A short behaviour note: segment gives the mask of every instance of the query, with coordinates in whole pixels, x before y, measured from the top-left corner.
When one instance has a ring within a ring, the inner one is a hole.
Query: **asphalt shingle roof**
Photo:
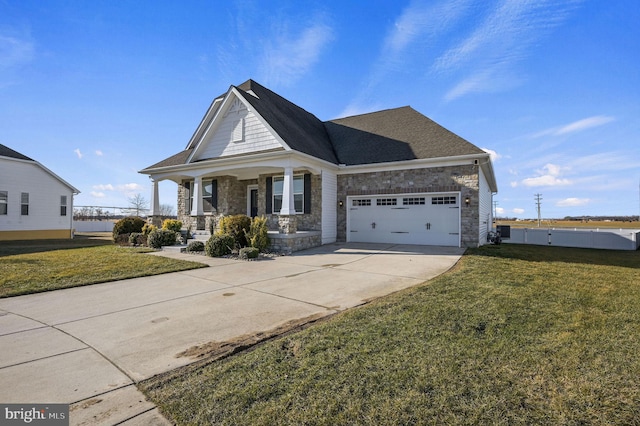
[[[482,150],[408,106],[322,122],[312,114],[252,80],[248,80],[236,88],[259,115],[263,117],[291,149],[336,164],[354,165],[436,158],[485,153]],[[191,147],[143,170],[185,164],[194,147]]]
[[[0,156],[8,157],[17,159],[30,161],[34,161],[34,160],[18,152],[11,149],[4,145],[0,144]]]
[[[323,122],[312,114],[252,80],[249,80],[236,88],[245,92],[252,91],[258,98],[248,93],[244,97],[281,137],[290,148],[333,163],[339,164]]]
[[[482,150],[408,106],[386,110],[329,121],[325,123],[340,163],[348,165],[365,164],[457,156],[471,154],[482,154]]]

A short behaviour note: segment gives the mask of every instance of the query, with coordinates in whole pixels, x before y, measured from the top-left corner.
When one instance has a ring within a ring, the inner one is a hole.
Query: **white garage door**
[[[348,239],[352,242],[378,242],[404,244],[460,246],[460,198],[459,193],[431,194],[388,195],[353,197],[348,197],[347,201],[348,209]]]

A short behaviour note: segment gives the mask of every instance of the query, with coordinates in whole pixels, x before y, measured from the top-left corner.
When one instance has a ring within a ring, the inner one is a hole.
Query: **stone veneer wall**
[[[322,210],[322,199],[321,176],[311,174],[311,214],[296,214],[297,224],[297,229],[307,231],[320,231],[322,226],[321,220]],[[258,216],[265,215],[266,209],[266,177],[281,176],[283,174],[274,174],[272,175],[260,175],[258,181]],[[267,219],[268,229],[274,231],[278,230],[278,214],[266,214]]]
[[[342,201],[344,205],[338,208],[338,218],[337,241],[346,241],[346,231],[347,209],[346,196],[361,195],[443,192],[461,191],[460,205],[461,211],[461,243],[463,247],[477,247],[479,243],[479,201],[478,197],[479,181],[478,165],[471,165],[453,166],[406,170],[402,171],[389,171],[343,175],[338,175],[338,202]],[[463,201],[468,196],[471,203],[467,207]]]
[[[319,231],[304,231],[294,234],[280,234],[276,232],[269,232],[270,244],[269,249],[273,252],[278,253],[289,254],[293,252],[315,247],[322,245],[321,232]]]
[[[205,230],[210,230],[211,224],[216,228],[219,218],[223,215],[247,214],[247,186],[258,184],[258,216],[266,215],[266,177],[280,176],[283,174],[275,174],[271,175],[261,175],[256,179],[238,181],[235,177],[229,176],[216,177],[218,184],[218,207],[216,213],[205,213]],[[312,231],[321,231],[322,197],[321,176],[311,174],[311,214],[296,214],[297,230]],[[178,187],[177,216],[183,223],[185,228],[191,226],[193,230],[197,229],[196,219],[185,208],[185,201],[186,191],[184,186],[185,180]],[[267,220],[269,230],[278,231],[278,214],[267,214]]]
[[[257,179],[237,181],[237,178],[230,176],[221,176],[213,178],[217,180],[218,200],[218,205],[216,211],[212,212],[205,212],[204,223],[204,230],[216,229],[220,217],[224,215],[247,214],[247,189],[248,185],[256,185]],[[197,229],[197,223],[196,218],[191,216],[190,212],[186,211],[186,190],[184,186],[185,180],[178,187],[177,213],[178,219],[182,221],[185,228],[191,226],[192,230]],[[207,180],[206,176],[203,180]]]

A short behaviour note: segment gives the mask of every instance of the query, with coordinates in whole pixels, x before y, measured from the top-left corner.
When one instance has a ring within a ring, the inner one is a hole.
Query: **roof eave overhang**
[[[466,155],[429,158],[377,163],[373,163],[353,165],[340,165],[338,174],[350,174],[370,172],[381,171],[390,171],[417,168],[426,168],[442,166],[450,166],[474,164],[475,160],[483,159],[489,155],[477,154],[470,154]]]
[[[231,172],[238,169],[263,168],[305,167],[316,173],[320,173],[321,169],[329,169],[338,170],[338,166],[334,164],[297,151],[282,151],[272,151],[232,157],[221,157],[213,159],[178,165],[141,170],[139,173],[148,175],[155,180],[169,179],[176,176],[191,177],[214,173]]]

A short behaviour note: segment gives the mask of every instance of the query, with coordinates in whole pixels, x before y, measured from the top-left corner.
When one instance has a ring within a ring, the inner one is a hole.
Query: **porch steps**
[[[190,239],[200,240],[201,241],[205,242],[210,238],[211,234],[209,231],[201,230],[196,230],[191,233],[191,235]]]

